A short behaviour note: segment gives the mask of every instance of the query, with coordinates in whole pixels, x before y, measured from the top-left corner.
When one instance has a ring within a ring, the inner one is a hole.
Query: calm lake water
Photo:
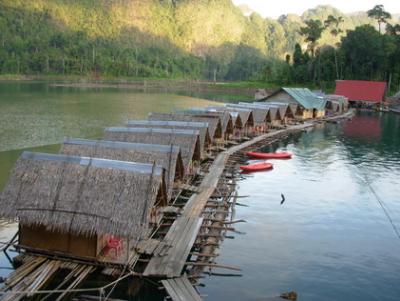
[[[102,138],[104,127],[124,125],[130,119],[146,119],[148,113],[152,111],[163,112],[169,112],[173,110],[180,110],[192,107],[200,107],[216,103],[202,99],[171,94],[150,94],[138,93],[131,90],[105,89],[85,89],[54,87],[44,82],[0,82],[0,191],[4,185],[9,172],[22,149],[51,152],[57,152],[60,143],[65,136],[87,138]]]
[[[246,233],[224,241],[217,263],[242,267],[242,277],[209,277],[202,280],[206,287],[199,288],[202,294],[208,295],[207,300],[237,300],[262,301],[286,291],[294,290],[298,292],[300,300],[400,300],[400,241],[379,204],[378,199],[383,203],[394,224],[400,229],[400,117],[392,114],[382,115],[363,113],[358,115],[350,122],[323,125],[309,132],[291,136],[286,140],[265,149],[267,151],[288,150],[294,153],[293,160],[273,161],[275,170],[245,176],[239,183],[239,194],[251,196],[238,201],[250,207],[236,207],[236,219],[245,219],[248,223],[235,225],[237,230]],[[151,111],[167,111],[189,107],[207,105],[209,101],[183,96],[156,94],[144,94],[118,90],[81,90],[50,87],[42,83],[0,83],[0,187],[4,184],[10,170],[22,148],[41,146],[38,150],[57,151],[58,145],[64,136],[87,137],[100,137],[105,126],[121,125],[130,118],[143,118]],[[133,300],[163,300],[156,285],[146,282],[141,289],[135,285],[120,287],[117,297]],[[15,225],[0,225],[0,238],[3,241],[15,232]],[[6,276],[10,271],[2,268],[11,266],[3,255],[0,259],[0,276]],[[133,292],[141,291],[136,297],[126,297],[125,291]],[[286,198],[285,204],[280,205],[282,192]],[[87,286],[93,286],[100,281],[96,279]]]
[[[250,207],[237,207],[236,219],[244,219],[248,222],[235,227],[246,235],[235,235],[235,240],[225,239],[217,263],[238,266],[243,269],[243,278],[214,277],[204,280],[206,287],[200,290],[209,296],[207,300],[260,300],[293,290],[299,293],[299,300],[364,300],[400,300],[400,242],[378,202],[377,197],[383,202],[395,225],[400,229],[400,116],[386,114],[381,116],[364,112],[351,121],[336,125],[330,124],[322,126],[308,133],[302,133],[265,149],[264,151],[287,150],[294,153],[294,159],[285,161],[274,161],[274,171],[255,173],[240,182],[239,195],[247,195],[251,197],[239,200]],[[285,195],[286,201],[280,206],[281,193]]]

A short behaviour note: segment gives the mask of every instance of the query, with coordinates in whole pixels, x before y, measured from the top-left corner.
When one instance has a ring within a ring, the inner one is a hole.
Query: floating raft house
[[[163,121],[155,120],[130,120],[127,124],[128,127],[137,128],[158,128],[181,129],[186,129],[199,130],[200,138],[200,146],[202,153],[203,158],[204,156],[204,152],[207,152],[211,146],[212,143],[208,128],[209,128],[209,124],[206,122],[200,122],[178,121],[167,121],[161,120]]]
[[[133,128],[115,127],[105,128],[105,139],[107,140],[128,142],[152,144],[156,144],[175,145],[180,147],[183,162],[185,170],[185,174],[189,172],[190,167],[193,162],[200,162],[202,159],[200,145],[200,130],[182,129],[150,128]]]
[[[208,116],[205,114],[194,114],[172,113],[168,114],[164,113],[150,113],[148,117],[149,120],[154,120],[177,121],[190,121],[205,122],[209,124],[209,133],[213,143],[215,139],[219,139],[223,138],[222,125],[221,119],[217,116]]]
[[[66,138],[60,149],[60,153],[65,155],[100,158],[114,160],[135,162],[151,164],[155,163],[158,166],[165,168],[165,180],[168,199],[171,199],[174,185],[174,182],[183,181],[184,177],[184,167],[179,146],[171,145],[148,144],[138,143],[132,143],[116,141],[93,140]]]
[[[0,206],[0,215],[4,218],[19,221],[19,247],[35,251],[55,251],[59,254],[101,260],[109,235],[125,238],[128,245],[127,250],[147,234],[153,207],[165,205],[167,200],[162,166],[95,158],[24,152],[17,161],[9,181],[1,195]]]
[[[231,135],[233,134],[234,126],[233,122],[232,117],[227,111],[220,111],[218,112],[214,110],[211,110],[207,108],[192,108],[183,112],[185,113],[194,115],[207,116],[217,117],[220,119],[222,127],[222,131],[225,140],[229,140]]]

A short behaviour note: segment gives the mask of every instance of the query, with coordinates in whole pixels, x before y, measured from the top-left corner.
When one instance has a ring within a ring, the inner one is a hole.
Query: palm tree
[[[381,33],[381,24],[383,23],[387,23],[387,20],[392,18],[390,13],[385,11],[383,5],[377,5],[372,9],[367,11],[368,17],[376,19],[378,23],[379,29],[379,33]]]
[[[310,19],[305,21],[306,27],[301,27],[300,30],[300,34],[304,36],[305,36],[305,41],[309,43],[308,47],[311,52],[312,57],[314,58],[315,50],[317,43],[317,42],[320,38],[324,29],[325,29],[321,22],[322,21]]]
[[[324,22],[324,24],[326,29],[330,29],[330,33],[335,39],[336,41],[337,36],[344,32],[343,31],[340,27],[340,24],[344,22],[344,20],[342,16],[334,17],[336,16],[330,15],[329,15],[327,19]],[[338,64],[337,53],[336,48],[334,47],[334,57],[335,61],[336,77],[338,80],[339,76]],[[339,41],[335,46],[337,47],[341,46],[340,45]]]

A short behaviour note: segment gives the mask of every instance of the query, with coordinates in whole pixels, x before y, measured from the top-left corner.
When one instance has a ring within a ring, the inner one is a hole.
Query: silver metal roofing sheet
[[[151,151],[167,153],[171,152],[176,153],[180,151],[180,147],[175,145],[171,146],[171,145],[152,144],[138,143],[122,142],[118,141],[96,140],[91,140],[75,138],[64,138],[64,144],[84,145],[93,146],[100,146],[108,148],[129,149],[134,150]]]
[[[166,134],[187,135],[199,135],[199,130],[185,129],[178,129],[170,128],[172,129],[164,128],[138,128],[118,127],[109,127],[111,128],[106,128],[105,131],[111,132],[115,132],[136,133],[155,133]]]
[[[89,165],[95,167],[102,168],[106,168],[117,169],[139,173],[149,174],[153,172],[153,165],[149,164],[133,162],[121,161],[105,159],[75,156],[62,155],[58,154],[38,153],[26,151],[22,153],[21,158],[30,160],[49,161],[62,162],[87,166]],[[158,175],[162,175],[163,169],[159,166],[154,166],[154,174]]]
[[[161,126],[168,126],[175,127],[173,126],[180,127],[208,127],[209,123],[205,122],[187,121],[172,121],[152,120],[129,120],[128,122],[128,126],[135,125],[135,126],[146,125]]]

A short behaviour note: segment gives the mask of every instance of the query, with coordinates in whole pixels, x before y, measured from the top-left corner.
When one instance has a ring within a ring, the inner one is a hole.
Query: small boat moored
[[[273,165],[271,163],[265,162],[259,162],[261,163],[257,163],[246,165],[244,165],[240,166],[240,169],[246,172],[250,172],[268,170],[273,169]]]
[[[249,152],[248,152],[245,154],[249,157],[259,159],[290,159],[292,156],[292,154],[288,152],[270,153]]]

